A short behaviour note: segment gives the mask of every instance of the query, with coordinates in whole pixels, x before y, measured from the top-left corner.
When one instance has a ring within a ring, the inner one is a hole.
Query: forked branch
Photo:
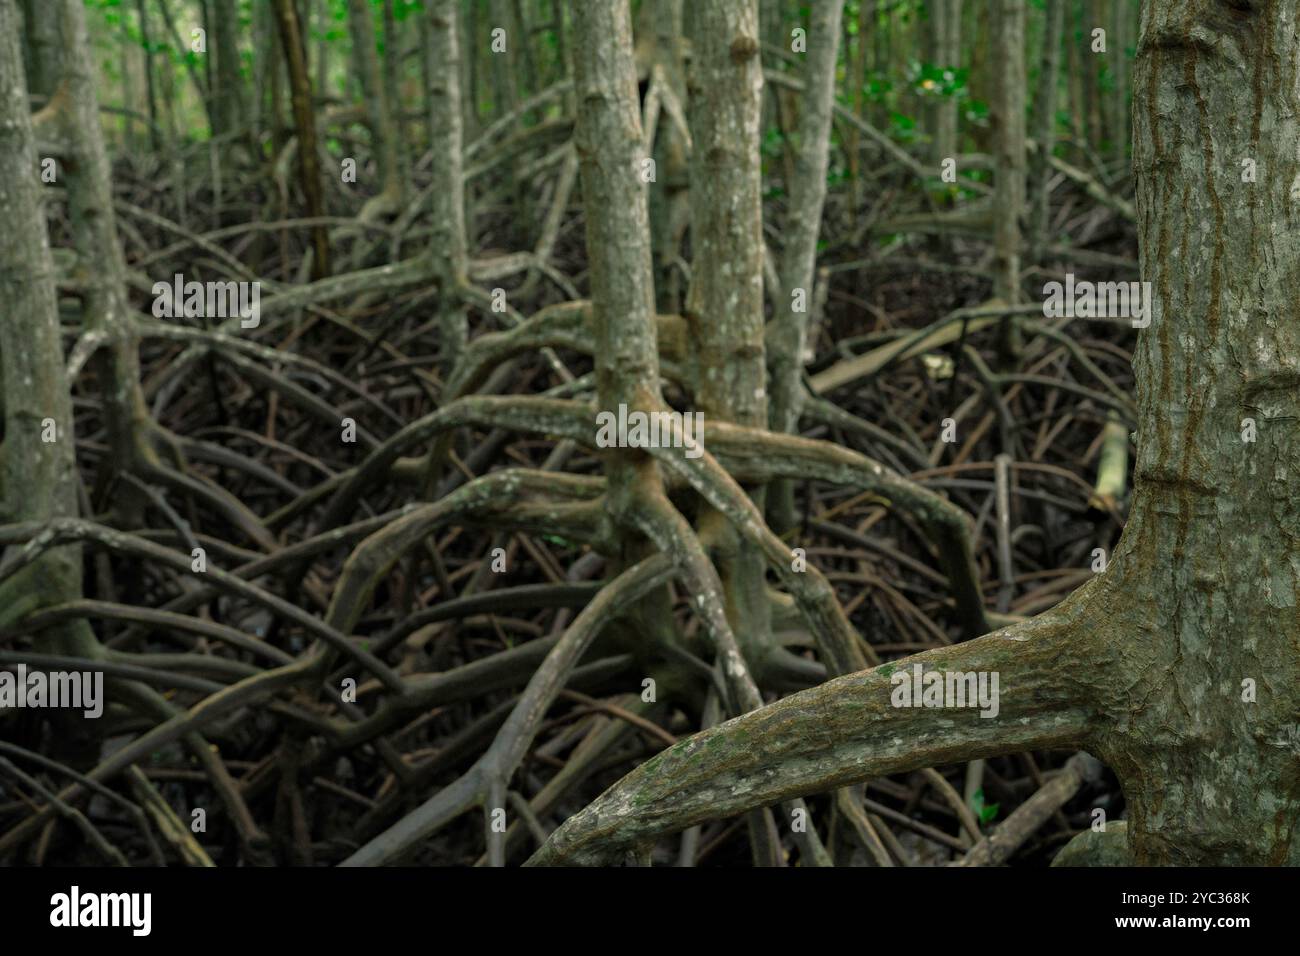
[[[659,554],[642,561],[616,578],[580,613],[531,678],[526,689],[488,750],[462,777],[439,792],[343,862],[344,866],[379,865],[394,859],[476,804],[483,804],[490,819],[493,810],[504,807],[507,783],[541,727],[546,713],[584,653],[614,615],[668,580],[672,572],[671,560]],[[504,853],[504,834],[486,828],[490,861],[500,864]]]
[[[817,793],[878,776],[1034,749],[1081,747],[1088,735],[1102,662],[1101,642],[1089,636],[1097,621],[1090,613],[1089,584],[1057,608],[1037,618],[969,642],[942,648],[825,683],[692,736],[647,761],[556,831],[528,865],[596,864],[616,862],[631,850],[643,851],[656,837],[794,797]],[[982,716],[980,707],[894,706],[896,673],[910,679],[917,664],[924,670],[982,674],[999,676],[996,715]]]

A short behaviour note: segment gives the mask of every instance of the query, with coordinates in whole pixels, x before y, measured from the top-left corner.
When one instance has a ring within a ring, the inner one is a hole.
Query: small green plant
[[[975,791],[971,798],[971,805],[981,824],[988,824],[997,817],[1000,805],[996,803],[986,804],[983,789]]]

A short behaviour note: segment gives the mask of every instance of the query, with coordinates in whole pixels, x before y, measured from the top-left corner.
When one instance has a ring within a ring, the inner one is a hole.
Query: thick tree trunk
[[[644,152],[627,4],[618,0],[595,0],[574,9],[574,79],[579,109],[574,140],[578,152],[591,274],[592,305],[597,333],[596,366],[599,407],[612,410],[625,403],[629,408],[652,409],[659,407],[659,367],[655,333],[653,275],[648,212],[648,187],[640,175]],[[630,462],[641,456],[634,454],[611,456]]]
[[[1118,708],[1096,751],[1119,773],[1130,807],[1130,838],[1139,864],[1300,864],[1300,780],[1295,729],[1300,708],[1300,503],[1295,484],[1300,471],[1300,313],[1296,295],[1300,253],[1293,227],[1300,210],[1300,24],[1297,0],[1243,6],[1156,0],[1145,3],[1134,80],[1134,155],[1143,278],[1151,282],[1156,306],[1135,354],[1140,420],[1133,514],[1112,565],[1129,584],[1134,616],[1127,640],[1114,647],[1127,706]],[[1243,182],[1243,160],[1257,163],[1257,182]],[[1243,420],[1254,419],[1258,440],[1243,442]],[[1257,701],[1243,701],[1245,681],[1253,682]]]
[[[767,418],[764,348],[762,207],[759,129],[763,99],[757,0],[701,0],[694,13],[694,59],[691,72],[692,132],[692,237],[694,263],[686,310],[696,361],[696,405],[707,421],[722,421],[761,427]],[[763,556],[747,546],[722,515],[706,506],[696,520],[721,581],[727,620],[738,637],[746,663],[760,675],[774,653]],[[750,815],[750,840],[757,865],[779,864],[766,817]],[[761,509],[762,488],[748,490]]]
[[[77,478],[72,403],[65,371],[52,260],[38,178],[39,162],[35,147],[19,39],[22,31],[14,0],[0,0],[0,153],[10,174],[0,177],[0,213],[6,226],[0,233],[0,327],[0,406],[3,410],[3,441],[0,445],[0,524],[77,516]],[[82,597],[81,548],[75,544],[49,550],[0,586],[0,631],[37,609]],[[43,651],[92,658],[103,654],[86,621],[59,623],[38,635],[36,648]],[[60,754],[81,743],[93,746],[93,737],[81,713],[57,713]],[[54,428],[54,441],[46,441],[49,424]]]
[[[759,127],[763,73],[758,52],[757,4],[751,0],[701,0],[695,15],[694,61],[691,73],[693,162],[692,241],[695,269],[685,308],[702,369],[696,389],[696,405],[706,416],[757,427],[767,421],[763,331],[763,255]]]
[[[647,184],[641,178],[641,162],[645,154],[632,49],[632,30],[626,4],[615,0],[595,0],[574,11],[574,81],[578,109],[574,137],[580,172],[596,344],[595,357],[598,408],[652,410],[661,406]],[[620,529],[620,566],[629,567],[649,552],[637,534],[626,533],[635,526],[635,514],[642,496],[658,493],[660,478],[657,466],[638,451],[611,449],[605,461],[610,506]],[[660,601],[661,614],[669,605]]]
[[[65,375],[51,255],[37,174],[40,167],[35,147],[19,48],[19,19],[13,0],[0,0],[0,151],[12,174],[0,178],[0,210],[8,227],[0,231],[0,300],[6,305],[0,312],[0,382],[3,386],[4,440],[0,448],[4,494],[0,496],[6,522],[76,515],[76,480],[71,400]],[[77,548],[66,548],[47,553],[41,560],[51,596],[80,596],[80,565]],[[47,418],[56,425],[56,441],[41,441]]]

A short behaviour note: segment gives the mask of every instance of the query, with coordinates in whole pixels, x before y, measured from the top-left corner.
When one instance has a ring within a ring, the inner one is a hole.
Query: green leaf
[[[971,800],[971,805],[981,824],[987,824],[997,817],[1000,805],[998,803],[986,804],[982,788],[973,794]]]

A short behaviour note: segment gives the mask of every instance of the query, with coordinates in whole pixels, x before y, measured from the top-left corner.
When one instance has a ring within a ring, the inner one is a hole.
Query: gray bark
[[[466,314],[459,301],[459,284],[465,280],[468,258],[464,208],[459,32],[456,0],[432,0],[428,5],[428,42],[426,50],[429,82],[428,95],[430,129],[435,155],[430,203],[434,231],[430,243],[440,287],[439,321],[441,330],[443,365],[448,369],[454,367],[464,349],[468,333]]]
[[[117,233],[109,166],[100,125],[95,71],[92,64],[83,3],[78,0],[59,0],[60,25],[65,44],[59,89],[49,108],[65,139],[69,155],[60,172],[66,184],[79,279],[83,288],[83,312],[87,332],[103,336],[107,343],[98,353],[97,366],[112,451],[112,467],[121,470],[143,470],[157,463],[149,439],[151,425],[140,384],[138,337],[126,291],[126,269]]]
[[[766,421],[766,372],[764,354],[762,192],[759,132],[763,99],[757,0],[701,0],[694,12],[694,56],[691,73],[693,277],[685,306],[696,360],[695,404],[708,420],[760,426]],[[697,520],[719,576],[726,618],[750,667],[761,672],[774,652],[763,555],[748,547],[723,516],[706,507]],[[749,816],[751,848],[757,865],[779,864],[775,835],[765,815]],[[761,488],[749,492],[761,509],[763,496]],[[761,699],[746,703],[744,710],[761,703]]]
[[[39,158],[36,153],[20,45],[21,28],[14,0],[0,0],[0,153],[10,174],[0,177],[0,215],[7,226],[0,233],[0,303],[0,405],[3,409],[4,438],[0,448],[0,522],[40,521],[77,515],[77,481],[72,403],[65,374],[52,259],[38,178]],[[82,597],[81,548],[73,545],[50,550],[0,588],[0,628],[40,607]],[[94,656],[96,643],[85,621],[59,624],[43,634],[37,648],[63,654]],[[43,440],[47,420],[54,420],[55,441]]]
[[[592,305],[597,333],[596,365],[599,407],[616,411],[620,403],[632,408],[651,409],[659,406],[659,371],[654,322],[654,295],[646,184],[640,176],[644,147],[639,113],[631,25],[625,0],[592,0],[574,9],[574,52],[575,90],[579,108],[574,136],[579,158],[591,275]]]
[[[780,258],[781,295],[769,335],[772,398],[769,417],[772,430],[797,433],[803,390],[802,372],[807,345],[808,317],[813,307],[813,287],[817,245],[826,191],[826,179],[843,0],[830,0],[814,5],[809,33],[804,100],[799,122],[795,174],[790,189],[786,243]],[[792,484],[782,481],[773,488],[773,524],[778,533],[787,530],[795,524]],[[795,294],[802,296],[801,309],[796,307]]]
[[[1300,473],[1300,311],[1295,294],[1300,252],[1292,230],[1300,181],[1300,32],[1297,0],[1240,8],[1155,0],[1144,5],[1134,80],[1134,152],[1142,277],[1152,283],[1156,306],[1150,328],[1139,333],[1135,358],[1140,416],[1133,513],[1111,567],[1127,582],[1131,625],[1125,642],[1116,641],[1114,671],[1127,676],[1095,753],[1116,769],[1128,800],[1130,839],[1138,864],[1300,864],[1300,778],[1296,773],[1300,675],[1300,538],[1295,476]],[[1249,417],[1258,424],[1257,442],[1242,442],[1242,420]],[[1258,182],[1243,183],[1241,161],[1258,162]],[[1257,682],[1257,703],[1242,702],[1244,679]]]
[[[36,153],[22,67],[17,14],[13,0],[0,0],[0,152],[12,174],[0,177],[0,209],[8,226],[0,232],[0,302],[0,356],[4,394],[3,486],[11,492],[2,498],[6,522],[29,520],[76,513],[76,483],[71,405],[64,369],[54,281],[55,277],[38,179],[40,160]],[[53,418],[61,440],[42,442],[44,419]],[[80,578],[79,564],[66,569]]]
[[[696,406],[708,416],[751,426],[766,422],[763,326],[763,255],[759,126],[762,91],[762,71],[758,51],[757,5],[751,0],[703,0],[696,8],[692,83],[692,240],[695,266],[686,309],[702,370],[696,388]]]

